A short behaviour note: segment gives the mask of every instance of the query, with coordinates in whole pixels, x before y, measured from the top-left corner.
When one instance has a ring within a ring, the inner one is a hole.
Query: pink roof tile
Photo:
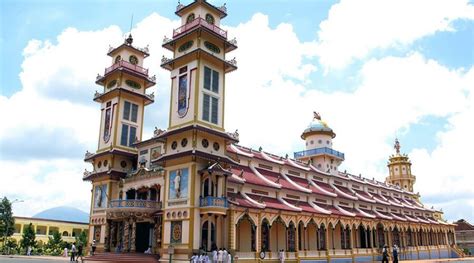
[[[273,172],[258,168],[255,169],[259,172],[259,173],[270,181],[273,182],[280,184],[282,187],[282,188],[296,191],[301,192],[300,190],[285,179],[279,173]]]
[[[311,213],[316,213],[316,210],[310,205],[305,201],[295,200],[291,199],[283,198],[285,201],[297,207],[302,208],[303,211]]]
[[[247,196],[258,202],[262,202],[265,204],[266,208],[271,208],[279,210],[296,211],[298,211],[280,202],[278,199],[270,197],[257,195],[251,194],[246,193]]]
[[[231,193],[229,191],[227,195],[229,203],[242,207],[254,208],[258,208],[260,207],[256,206],[244,198],[241,194],[237,193]]]

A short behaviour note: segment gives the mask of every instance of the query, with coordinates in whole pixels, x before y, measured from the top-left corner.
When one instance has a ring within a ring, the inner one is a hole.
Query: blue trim
[[[327,154],[332,155],[339,158],[343,160],[345,159],[344,153],[337,151],[327,147],[322,147],[320,148],[316,148],[314,149],[297,152],[294,152],[294,158],[297,159],[306,156],[322,154]]]

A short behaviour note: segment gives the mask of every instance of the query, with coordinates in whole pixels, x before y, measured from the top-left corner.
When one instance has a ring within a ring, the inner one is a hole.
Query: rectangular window
[[[132,106],[131,117],[131,121],[133,122],[137,122],[138,107],[139,106],[135,104],[131,104]]]
[[[135,141],[136,137],[136,127],[134,127],[130,126],[130,130],[129,135],[130,133],[129,140],[129,144],[127,145],[132,146]]]
[[[210,68],[206,67],[204,67],[204,89],[211,90],[211,74],[212,70]]]
[[[212,91],[218,93],[219,91],[219,72],[218,72],[207,67],[204,67],[204,89]]]
[[[211,116],[211,122],[215,124],[219,123],[218,122],[218,99],[213,97],[212,98]]]
[[[203,115],[202,117],[204,121],[209,121],[209,116],[210,100],[210,96],[206,94],[204,94],[203,97]]]
[[[131,103],[127,101],[125,101],[124,104],[123,119],[128,120],[130,119],[130,111]]]
[[[128,146],[127,142],[128,136],[128,127],[130,126],[123,124],[122,124],[121,141],[121,145],[126,146]]]
[[[133,122],[137,122],[138,110],[138,105],[136,104],[131,103],[127,101],[124,102],[123,119],[132,121]]]

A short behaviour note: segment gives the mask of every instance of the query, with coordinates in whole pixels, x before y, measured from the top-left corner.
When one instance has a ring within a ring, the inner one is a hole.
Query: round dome
[[[328,126],[326,122],[325,122],[319,118],[314,118],[313,120],[304,131],[301,137],[304,139],[309,135],[312,134],[327,134],[331,136],[333,139],[335,136],[335,134],[332,129]]]

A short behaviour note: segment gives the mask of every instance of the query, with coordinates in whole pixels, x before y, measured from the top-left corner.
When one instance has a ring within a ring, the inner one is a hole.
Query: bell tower
[[[121,45],[115,48],[110,48],[107,55],[111,57],[111,65],[106,68],[103,75],[97,75],[96,84],[102,86],[100,92],[96,90],[93,100],[99,103],[101,108],[100,115],[100,126],[97,151],[94,153],[86,152],[84,161],[92,163],[92,171],[85,170],[83,180],[92,182],[92,190],[90,218],[91,226],[89,235],[90,241],[97,240],[97,251],[108,251],[107,232],[108,226],[107,213],[108,201],[121,198],[120,194],[112,189],[117,189],[120,179],[125,177],[128,173],[136,168],[137,150],[133,144],[142,139],[144,112],[144,107],[154,102],[154,95],[145,93],[147,89],[155,85],[155,77],[149,77],[148,70],[143,67],[144,59],[149,56],[148,48],[140,48],[133,46],[133,40],[131,33]]]
[[[396,185],[403,189],[408,191],[413,192],[413,187],[416,180],[416,176],[412,175],[411,170],[411,162],[406,154],[401,154],[400,151],[401,146],[397,138],[394,144],[395,154],[389,157],[389,161],[387,165],[389,169],[389,175],[386,179],[386,182],[391,184]]]
[[[204,0],[195,0],[186,5],[178,4],[175,14],[181,18],[181,26],[173,30],[172,38],[164,37],[162,46],[172,52],[172,58],[162,58],[161,67],[170,71],[171,84],[169,122],[168,128],[156,137],[165,141],[165,154],[150,162],[165,169],[165,185],[163,205],[163,242],[164,248],[174,248],[176,252],[172,255],[169,250],[163,249],[161,258],[175,262],[188,262],[193,253],[204,247],[209,251],[213,246],[228,247],[229,239],[227,235],[229,223],[227,195],[226,187],[229,174],[228,165],[237,163],[226,155],[226,149],[229,144],[238,142],[238,133],[227,133],[224,128],[225,90],[225,75],[237,69],[235,59],[227,60],[227,53],[237,49],[236,40],[228,40],[227,30],[220,28],[221,20],[228,15],[226,6],[217,7]]]

